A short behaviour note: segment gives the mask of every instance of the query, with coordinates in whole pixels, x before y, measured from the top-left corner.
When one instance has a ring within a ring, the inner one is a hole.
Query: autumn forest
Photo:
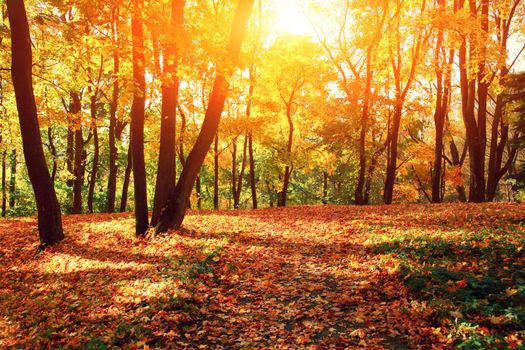
[[[215,348],[403,349],[408,348],[515,349],[525,346],[525,210],[525,196],[525,2],[521,0],[89,0],[1,0],[0,5],[0,168],[1,177],[0,260],[0,348],[114,349]]]

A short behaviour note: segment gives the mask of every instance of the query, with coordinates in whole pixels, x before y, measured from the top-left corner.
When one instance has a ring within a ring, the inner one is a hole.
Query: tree
[[[177,71],[179,56],[178,54],[182,39],[181,34],[183,22],[183,18],[184,0],[172,0],[171,21],[170,30],[165,46],[163,60],[164,66],[162,90],[161,127],[160,144],[153,210],[151,221],[151,225],[155,226],[158,222],[162,209],[165,208],[168,196],[174,189],[176,181],[176,117],[179,83],[179,79],[177,75]]]
[[[142,15],[141,11],[143,4],[142,0],[134,0],[133,4],[134,8],[131,21],[132,33],[133,55],[133,76],[135,85],[131,115],[131,143],[134,185],[135,205],[136,235],[141,236],[145,234],[148,228],[148,215],[147,188],[144,153],[144,135],[145,101],[146,86],[145,77],[145,63]]]
[[[187,207],[188,200],[201,166],[212,143],[219,125],[229,85],[228,79],[230,79],[234,68],[232,64],[225,67],[218,67],[218,71],[209,100],[205,117],[201,131],[193,148],[186,160],[185,165],[176,186],[175,190],[171,193],[166,207],[155,230],[156,233],[163,232],[171,228],[179,228],[184,218]],[[247,24],[252,8],[254,0],[239,0],[227,48],[229,58],[234,59],[239,55]]]
[[[403,110],[407,95],[413,83],[421,51],[421,47],[426,41],[423,28],[416,27],[412,36],[407,36],[406,33],[401,34],[402,24],[402,19],[401,14],[403,10],[403,5],[401,1],[396,0],[396,16],[392,19],[391,29],[393,33],[390,45],[391,56],[390,59],[394,81],[394,110],[391,122],[389,126],[389,131],[387,153],[387,160],[386,177],[384,189],[384,204],[391,204],[393,199],[395,181],[396,177],[398,153],[398,142]],[[425,8],[426,2],[422,1],[419,13],[423,15]],[[408,65],[405,60],[404,53],[407,49],[409,53]]]
[[[34,191],[38,213],[38,225],[41,248],[49,244],[54,244],[64,238],[61,217],[61,211],[47,166],[43,149],[32,82],[32,53],[29,26],[23,0],[7,0],[8,16],[11,28],[12,54],[11,71],[15,93],[25,158],[29,176]]]

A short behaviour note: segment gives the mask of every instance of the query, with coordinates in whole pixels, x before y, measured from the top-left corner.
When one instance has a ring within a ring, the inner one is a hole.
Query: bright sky
[[[315,31],[309,21],[298,0],[279,0],[274,2],[278,15],[278,24],[279,30],[293,34],[307,34],[315,37]]]

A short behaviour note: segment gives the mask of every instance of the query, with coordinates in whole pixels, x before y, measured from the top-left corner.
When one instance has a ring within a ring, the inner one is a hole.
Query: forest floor
[[[0,348],[80,348],[91,349],[124,348],[150,349],[159,348],[233,348],[324,349],[369,348],[401,349],[410,348],[521,348],[525,339],[525,205],[499,203],[478,205],[458,204],[377,206],[373,207],[309,206],[247,211],[190,212],[184,224],[184,229],[149,241],[135,239],[132,214],[64,216],[66,240],[36,255],[37,234],[35,218],[0,220]]]

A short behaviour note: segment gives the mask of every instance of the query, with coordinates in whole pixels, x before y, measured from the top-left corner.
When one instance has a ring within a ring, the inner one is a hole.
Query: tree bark
[[[322,204],[324,204],[324,205],[328,204],[328,179],[329,175],[328,172],[324,171],[323,174],[323,185]]]
[[[16,202],[16,185],[17,163],[17,154],[16,150],[13,150],[11,156],[11,170],[10,174],[9,195],[9,207],[11,210],[14,209]]]
[[[170,194],[167,208],[156,227],[155,233],[163,232],[171,228],[179,228],[184,218],[187,207],[187,203],[192,191],[193,186],[201,166],[212,143],[218,128],[226,97],[229,86],[228,81],[232,74],[232,67],[228,68],[220,67],[218,76],[216,76],[202,128],[195,144],[187,159],[175,190]],[[250,15],[254,0],[239,0],[238,7],[235,16],[227,49],[229,58],[237,58],[239,54],[246,29],[248,19]]]
[[[257,195],[256,191],[255,168],[255,162],[253,148],[253,133],[251,129],[247,133],[248,143],[249,167],[250,190],[251,188],[252,208],[257,210]],[[251,64],[249,72],[249,83],[250,81],[248,98],[246,110],[246,115],[249,121],[251,118],[251,114],[253,103],[253,97],[255,85],[255,78],[254,74],[255,68],[254,64]],[[260,35],[261,23],[259,23],[259,31],[258,35]],[[254,49],[253,55],[256,55],[256,50]],[[258,6],[261,6],[260,2]],[[261,20],[260,16],[258,20]]]
[[[2,183],[1,188],[2,186],[2,214],[1,212],[2,217],[6,217],[7,207],[7,198],[6,169],[7,171],[6,162],[6,157],[7,153],[5,149],[2,154],[2,180],[1,178]],[[0,138],[0,145],[1,143],[1,136]]]
[[[485,156],[484,152],[485,148],[483,144],[487,137],[482,135],[485,130],[486,97],[485,95],[484,86],[478,86],[478,97],[482,97],[478,104],[478,118],[476,121],[475,111],[476,79],[469,79],[467,73],[468,64],[467,57],[467,38],[463,37],[459,51],[459,62],[462,114],[466,131],[466,137],[469,154],[469,160],[471,176],[471,183],[469,197],[470,202],[483,202],[485,199],[485,183],[484,168]],[[471,18],[476,18],[476,6],[475,1],[469,0]],[[474,38],[470,39],[470,57],[475,56]],[[464,0],[460,0],[460,8],[464,8]],[[479,63],[481,68],[483,63]],[[480,87],[483,91],[479,91]]]
[[[151,221],[151,226],[156,226],[160,217],[161,212],[166,206],[169,194],[174,190],[176,181],[176,114],[178,95],[179,79],[177,75],[178,59],[178,50],[176,42],[177,38],[182,26],[183,18],[184,0],[172,0],[171,29],[170,33],[173,41],[166,45],[163,58],[164,66],[164,81],[162,89],[161,123],[160,146],[153,209]]]
[[[127,208],[127,202],[129,185],[131,172],[133,167],[132,151],[131,142],[129,143],[127,154],[127,163],[125,171],[123,184],[121,198],[120,208],[120,212],[126,212]]]
[[[202,198],[201,183],[201,179],[200,172],[197,176],[195,186],[197,202],[196,204],[197,209],[200,210],[202,209]]]
[[[369,106],[372,77],[373,74],[371,64],[371,51],[370,47],[367,51],[366,64],[366,79],[365,90],[363,96],[363,107],[362,107],[359,144],[359,171],[357,184],[355,192],[355,202],[357,205],[361,205],[365,204],[363,191],[365,183],[365,177],[367,161],[366,156],[366,136],[368,129]]]
[[[145,95],[146,91],[145,80],[145,67],[144,48],[143,25],[141,17],[142,7],[143,3],[142,0],[135,0],[131,22],[132,33],[133,57],[133,78],[135,86],[131,114],[131,138],[134,185],[136,236],[143,236],[146,232],[148,228],[148,214],[147,189],[144,153],[144,130],[145,108]]]
[[[99,153],[100,155],[99,146],[99,140],[97,122],[97,107],[96,105],[97,101],[97,97],[96,92],[91,98],[91,129],[93,137],[93,141],[94,151],[92,169],[90,176],[89,188],[88,195],[88,209],[89,213],[94,213],[93,203],[94,197],[94,193],[98,171],[99,163]]]
[[[218,139],[218,133],[216,133],[214,141],[214,194],[213,196],[214,210],[218,210],[219,208],[219,153],[218,144],[219,140]]]
[[[116,134],[119,88],[119,78],[118,76],[120,68],[119,47],[118,29],[119,13],[119,9],[117,5],[113,9],[112,34],[114,48],[113,53],[113,74],[112,72],[113,85],[112,100],[110,105],[109,128],[109,135],[108,139],[109,145],[109,161],[108,168],[109,166],[107,201],[106,211],[109,213],[113,213],[115,209],[116,188],[117,180],[117,175],[118,169],[116,163],[117,159]]]
[[[82,133],[81,106],[81,102],[79,94],[75,92],[71,92],[70,95],[71,101],[69,111],[74,119],[73,123],[74,149],[74,156],[73,173],[74,177],[73,184],[73,203],[71,211],[72,214],[80,214],[82,211],[82,198],[83,174],[83,160],[82,154],[84,142]]]
[[[394,187],[397,169],[398,145],[399,132],[401,121],[402,111],[403,105],[399,95],[397,95],[393,118],[389,139],[390,141],[388,151],[388,159],[386,173],[386,177],[384,193],[384,204],[392,204],[393,198]]]
[[[47,133],[49,145],[50,152],[53,157],[53,165],[52,170],[51,177],[53,184],[55,181],[56,175],[58,168],[58,161],[56,147],[54,143],[51,126],[47,128]]]
[[[63,239],[63,233],[60,208],[46,162],[42,143],[32,82],[32,57],[31,42],[28,22],[23,0],[7,0],[8,15],[11,29],[11,44],[12,54],[11,71],[20,124],[24,154],[29,177],[34,190],[38,215],[38,226],[41,245],[41,250],[45,245],[55,243]]]
[[[251,130],[248,135],[248,139],[249,159],[250,159],[249,166],[249,173],[251,193],[252,202],[252,206],[253,210],[258,208],[257,195],[256,187],[255,170],[255,163],[253,147],[253,136]]]
[[[237,181],[237,184],[235,184],[237,187],[235,192],[234,203],[234,209],[239,209],[240,203],[240,198],[242,190],[242,187],[244,176],[246,166],[247,152],[248,137],[246,134],[244,138],[243,148],[242,159],[240,171]]]

